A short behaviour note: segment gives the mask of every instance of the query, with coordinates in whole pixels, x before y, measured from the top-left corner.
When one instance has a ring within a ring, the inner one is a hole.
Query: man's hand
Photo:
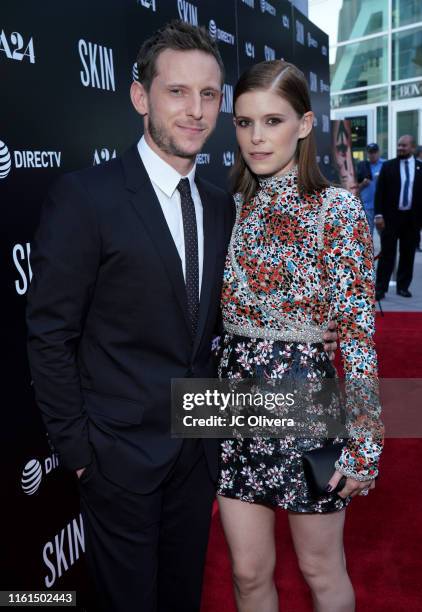
[[[335,352],[337,348],[337,342],[338,338],[337,331],[337,325],[335,321],[329,321],[327,331],[323,334],[324,342],[324,349],[328,354],[331,361],[335,359]]]
[[[383,231],[385,228],[385,222],[383,217],[381,216],[376,216],[374,222],[375,220],[375,226],[378,231]]]
[[[77,470],[76,469],[76,473],[79,480],[86,469],[86,467],[82,467],[84,468],[81,468]]]
[[[359,184],[359,188],[362,189],[366,188],[371,182],[372,181],[368,178],[364,178],[362,182]]]

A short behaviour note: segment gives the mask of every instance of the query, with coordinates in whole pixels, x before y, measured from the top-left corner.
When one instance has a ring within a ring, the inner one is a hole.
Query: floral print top
[[[363,480],[376,477],[378,470],[378,460],[382,447],[382,427],[379,421],[379,406],[377,388],[377,358],[373,341],[375,313],[373,255],[372,241],[364,211],[360,201],[345,190],[331,187],[321,192],[300,197],[297,185],[297,169],[281,176],[262,179],[255,197],[244,202],[239,193],[235,197],[237,215],[225,267],[222,297],[223,322],[227,331],[254,337],[275,337],[305,343],[321,342],[329,320],[335,320],[347,383],[347,409],[353,416],[349,440],[336,466],[343,474]]]

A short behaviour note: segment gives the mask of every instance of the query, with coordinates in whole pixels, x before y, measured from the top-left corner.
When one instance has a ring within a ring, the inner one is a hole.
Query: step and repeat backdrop
[[[321,169],[330,171],[330,146],[328,38],[286,0],[106,0],[74,1],[44,0],[41,4],[30,0],[3,0],[0,6],[0,175],[2,299],[2,369],[1,464],[2,468],[1,513],[1,589],[78,590],[80,611],[90,606],[88,582],[84,570],[84,531],[79,509],[74,476],[61,469],[60,459],[48,439],[34,401],[26,357],[24,316],[26,295],[32,274],[30,263],[31,240],[37,225],[41,204],[50,185],[59,174],[113,159],[140,138],[143,122],[130,105],[129,85],[137,76],[135,59],[142,40],[168,20],[178,18],[195,25],[204,25],[218,42],[226,68],[223,102],[217,130],[197,159],[198,172],[211,181],[225,188],[236,150],[232,123],[233,88],[240,73],[253,63],[276,58],[284,58],[297,64],[305,73],[311,89]]]

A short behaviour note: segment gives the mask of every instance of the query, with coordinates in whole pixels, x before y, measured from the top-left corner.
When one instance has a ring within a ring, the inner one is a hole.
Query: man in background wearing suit
[[[395,261],[398,241],[399,241],[399,259],[396,290],[399,296],[411,298],[409,287],[412,280],[415,252],[419,239],[419,232],[422,225],[422,163],[414,158],[415,143],[412,135],[404,135],[399,138],[397,149],[397,158],[388,161],[383,164],[378,180],[375,198],[375,225],[381,232],[381,252],[378,264],[376,282],[376,299],[380,300],[384,298],[388,288]]]
[[[217,326],[224,263],[232,225],[232,197],[195,175],[195,159],[215,126],[220,108],[224,70],[218,49],[205,30],[173,21],[144,42],[137,59],[140,80],[131,85],[131,99],[136,110],[144,119],[144,137],[119,158],[99,166],[64,176],[54,185],[46,201],[31,258],[34,275],[28,303],[29,355],[37,401],[63,466],[78,473],[88,564],[97,587],[100,612],[198,612],[207,542],[218,467],[218,444],[216,440],[170,438],[171,378],[213,378],[215,374],[210,345]]]

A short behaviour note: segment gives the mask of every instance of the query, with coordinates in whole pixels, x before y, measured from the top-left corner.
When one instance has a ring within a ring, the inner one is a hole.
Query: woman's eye
[[[270,125],[277,125],[281,123],[281,120],[279,118],[273,117],[275,118],[269,118],[267,122]]]
[[[248,120],[244,119],[240,119],[236,121],[236,126],[239,127],[245,127],[249,126],[251,122]]]

